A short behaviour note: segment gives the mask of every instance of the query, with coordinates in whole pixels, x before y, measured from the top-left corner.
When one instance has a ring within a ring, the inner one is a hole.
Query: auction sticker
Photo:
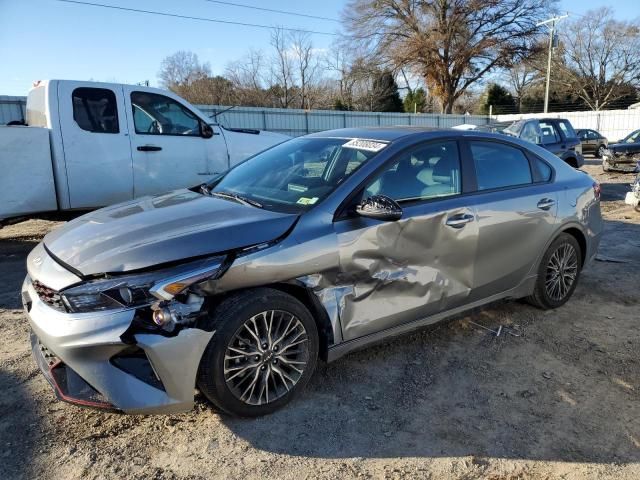
[[[343,148],[350,148],[368,151],[374,152],[378,152],[384,148],[389,144],[386,143],[372,140],[358,139],[353,139],[348,142],[342,145]]]
[[[311,197],[313,198],[305,197],[300,197],[296,203],[302,205],[311,205],[315,204],[318,200],[320,198],[316,197]]]

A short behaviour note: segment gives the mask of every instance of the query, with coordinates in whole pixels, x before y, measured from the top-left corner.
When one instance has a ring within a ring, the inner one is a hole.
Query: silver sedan
[[[574,169],[549,152],[530,143],[489,133],[401,128],[335,130],[293,139],[267,150],[202,185],[101,209],[76,219],[47,235],[28,257],[28,274],[22,290],[23,304],[31,326],[34,357],[59,398],[77,404],[135,413],[169,413],[192,408],[196,387],[221,410],[235,415],[254,416],[269,413],[289,402],[308,382],[319,358],[330,362],[353,350],[498,300],[525,298],[541,309],[558,308],[570,299],[584,266],[594,257],[601,236],[600,187],[590,176]]]

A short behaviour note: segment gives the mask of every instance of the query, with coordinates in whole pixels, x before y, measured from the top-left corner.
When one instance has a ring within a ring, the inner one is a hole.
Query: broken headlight
[[[112,276],[87,282],[60,292],[64,304],[68,311],[74,313],[83,313],[125,308],[134,308],[149,305],[158,300],[169,300],[195,283],[217,275],[222,264],[223,257],[215,257],[196,261],[169,268],[135,274]]]

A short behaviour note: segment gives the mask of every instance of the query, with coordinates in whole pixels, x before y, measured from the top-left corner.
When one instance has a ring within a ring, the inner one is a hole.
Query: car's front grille
[[[62,298],[59,292],[49,287],[48,287],[36,280],[32,282],[33,287],[37,294],[40,299],[45,303],[51,307],[59,311],[64,312],[66,311],[65,307],[62,301]]]

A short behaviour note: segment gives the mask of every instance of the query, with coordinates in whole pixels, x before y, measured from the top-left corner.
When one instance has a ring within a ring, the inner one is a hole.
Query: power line
[[[269,25],[240,22],[202,17],[190,16],[150,10],[145,10],[126,7],[76,0],[55,0],[55,1],[64,3],[104,8],[123,11],[177,18],[188,20],[192,20],[240,26],[269,29],[277,28]],[[317,31],[290,27],[276,27],[283,30],[289,31],[331,36],[336,36],[336,33]]]
[[[260,7],[238,3],[224,1],[212,0],[204,0],[211,3],[233,6],[250,9],[282,14],[309,18],[329,21],[336,22],[340,23],[339,19],[321,16],[312,15],[301,13],[289,11]]]

